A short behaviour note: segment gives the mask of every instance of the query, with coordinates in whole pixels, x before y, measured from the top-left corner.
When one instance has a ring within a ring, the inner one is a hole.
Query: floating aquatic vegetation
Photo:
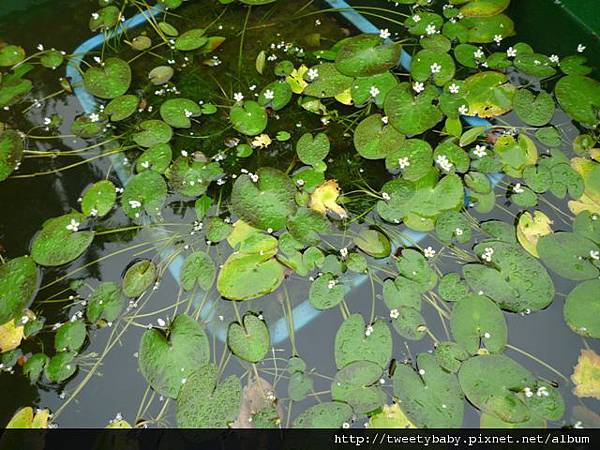
[[[508,12],[509,0],[460,0],[439,8],[428,1],[402,0],[376,10],[382,18],[402,18],[402,27],[367,33],[342,28],[331,11],[274,0],[214,0],[207,16],[197,2],[162,0],[140,13],[126,1],[113,2],[92,13],[88,29],[103,33],[102,45],[78,54],[40,47],[31,54],[17,43],[0,44],[0,187],[34,177],[63,175],[84,164],[95,169],[78,202],[47,219],[32,238],[28,254],[0,258],[0,367],[47,389],[61,390],[66,397],[50,420],[47,410],[19,409],[8,427],[45,427],[62,416],[121,340],[140,339],[135,357],[139,381],[148,385],[137,415],[128,422],[119,415],[109,427],[176,425],[182,427],[348,427],[359,420],[372,427],[463,427],[467,408],[478,409],[481,427],[541,427],[567,424],[563,396],[568,378],[538,357],[510,344],[515,327],[526,327],[529,316],[561,305],[566,329],[589,341],[600,338],[600,148],[600,86],[584,55],[543,55],[521,41]],[[585,348],[571,376],[577,397],[598,397],[598,355]],[[27,131],[13,115],[32,120],[44,101],[75,97],[83,108],[69,122],[58,111]],[[309,350],[303,344],[303,326],[320,313],[332,338]],[[100,264],[120,254],[128,259],[120,277],[105,277]],[[75,137],[84,147],[39,150],[38,141],[54,140],[59,144]],[[38,83],[49,83],[49,72],[62,90],[37,100]],[[313,365],[313,352],[327,356],[336,371],[325,375]],[[543,374],[514,360],[509,351],[525,354]],[[62,322],[46,305],[62,303]],[[88,348],[103,338],[108,340],[100,354]],[[126,17],[144,18],[138,29]],[[354,11],[369,16],[369,9],[357,6]],[[117,249],[97,257],[104,246]],[[62,121],[73,134],[62,135]],[[548,371],[561,382],[549,382]]]

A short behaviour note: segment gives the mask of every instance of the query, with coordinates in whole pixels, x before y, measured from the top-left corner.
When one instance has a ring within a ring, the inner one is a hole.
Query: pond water
[[[194,250],[206,250],[219,265],[233,252],[226,241],[210,245],[193,233],[196,216],[193,199],[171,191],[162,212],[162,225],[137,229],[121,208],[116,208],[95,228],[99,233],[82,257],[57,268],[43,268],[41,288],[31,309],[46,318],[45,328],[33,339],[24,341],[20,348],[26,357],[38,352],[54,353],[54,324],[67,322],[101,281],[120,281],[134,260],[151,259],[159,264],[160,283],[144,292],[118,322],[104,328],[89,327],[85,346],[79,353],[77,374],[60,383],[39,382],[32,385],[17,364],[14,373],[0,372],[3,400],[0,409],[0,423],[5,425],[18,408],[28,406],[51,409],[60,427],[103,427],[119,413],[131,424],[146,421],[150,427],[176,424],[174,401],[163,398],[148,386],[138,367],[140,341],[148,326],[161,327],[161,322],[184,312],[192,314],[208,329],[212,361],[222,369],[222,378],[237,374],[245,387],[258,374],[272,385],[264,388],[280,399],[276,408],[283,426],[289,426],[300,413],[318,402],[330,401],[331,382],[337,371],[334,353],[336,334],[349,313],[360,314],[368,324],[376,319],[390,323],[390,308],[383,302],[382,281],[397,274],[394,258],[367,258],[373,275],[345,274],[342,278],[350,288],[341,307],[318,312],[307,304],[312,280],[288,270],[282,287],[259,298],[241,302],[222,300],[216,290],[184,292],[166,262],[189,255]],[[175,28],[209,27],[227,40],[214,52],[190,63],[178,56],[178,89],[182,97],[222,106],[232,104],[232,95],[239,91],[250,98],[265,86],[265,78],[255,69],[261,49],[298,64],[297,48],[325,49],[357,30],[335,11],[323,12],[323,3],[287,1],[250,10],[237,4],[227,8],[214,2],[190,2],[166,18]],[[80,208],[81,194],[93,183],[106,178],[121,187],[127,180],[118,178],[125,151],[115,158],[95,157],[120,144],[113,142],[70,157],[40,157],[35,152],[70,152],[100,142],[106,138],[84,139],[71,135],[71,123],[85,112],[76,96],[64,94],[43,101],[41,106],[23,113],[20,107],[0,112],[0,121],[27,133],[28,154],[15,176],[0,183],[0,255],[8,260],[30,253],[33,238],[46,220]],[[177,151],[201,152],[207,159],[229,152],[221,164],[228,178],[223,187],[213,184],[208,191],[221,218],[238,219],[218,204],[229,196],[235,179],[242,169],[252,172],[266,166],[286,171],[299,166],[295,144],[303,133],[326,131],[331,143],[326,178],[338,180],[343,193],[362,190],[358,195],[347,194],[345,207],[354,220],[346,226],[336,219],[333,232],[322,234],[320,247],[330,255],[339,255],[338,249],[354,246],[353,239],[369,224],[377,226],[397,244],[411,236],[403,226],[383,222],[372,210],[379,199],[363,193],[377,193],[398,174],[387,171],[383,160],[365,161],[356,153],[351,132],[366,115],[342,104],[337,108],[342,119],[326,124],[293,101],[280,113],[272,111],[267,132],[271,137],[284,130],[293,135],[245,158],[232,157],[226,144],[239,136],[222,113],[203,116],[201,134],[178,129],[171,145]],[[600,410],[597,399],[575,397],[570,379],[582,348],[600,352],[599,341],[575,334],[562,318],[565,298],[579,282],[567,281],[549,270],[556,292],[551,305],[532,314],[504,312],[509,332],[505,354],[557,388],[565,402],[565,414],[547,426],[598,425]],[[87,24],[98,7],[94,2],[63,0],[32,2],[25,12],[14,2],[0,0],[8,12],[0,15],[0,41],[21,45],[31,54],[40,42],[47,48],[64,49],[68,54],[91,35]],[[417,354],[433,351],[435,340],[452,341],[447,317],[454,305],[428,293],[421,309],[429,331],[421,340],[409,340],[392,330],[395,363],[414,362]],[[223,338],[230,323],[249,311],[262,315],[271,328],[272,349],[254,366],[231,355]],[[486,237],[475,225],[473,241],[450,248],[432,232],[414,244],[415,249],[436,249],[435,266],[438,273],[460,272],[462,263],[473,260],[472,246]],[[484,213],[468,210],[475,223],[493,219],[515,225],[522,208],[507,198],[515,179],[505,178],[496,188],[496,208]],[[296,353],[304,360],[314,387],[305,399],[288,402],[288,359]],[[148,72],[167,57],[164,48],[157,48],[157,59],[143,58],[132,65],[134,85],[147,85],[136,93],[148,100],[144,107],[158,110],[163,100],[145,80]],[[572,231],[572,215],[565,201],[544,193],[535,209],[553,219],[553,231]],[[379,27],[389,29],[394,39],[407,38],[400,17],[389,12],[390,21],[380,18],[389,2],[356,2],[373,9],[360,10]],[[33,71],[31,99],[42,99],[61,89],[56,76],[64,65],[53,71]],[[551,124],[561,131],[563,153],[573,157],[571,142],[581,131],[562,110],[555,112]],[[103,48],[102,59],[115,55],[134,62],[138,52],[113,39]],[[528,127],[512,112],[491,120],[497,127]],[[512,83],[537,89],[541,82],[514,71],[508,71]],[[480,410],[467,403],[464,424],[472,428],[480,425]],[[44,119],[57,113],[63,119],[53,132],[44,131]],[[381,388],[391,404],[392,382],[386,367]],[[148,25],[126,32],[125,39],[154,32]],[[423,134],[433,147],[443,139],[438,129]],[[287,323],[291,309],[296,329],[290,338]],[[364,426],[365,414],[356,414],[354,426]],[[57,173],[21,178],[17,176],[53,170]],[[536,141],[540,155],[550,151],[543,143]],[[130,162],[136,160],[138,149],[125,154]],[[267,60],[265,72],[272,72],[272,62]],[[77,165],[69,170],[57,170],[69,164]],[[332,257],[327,261],[332,267],[339,263]],[[122,173],[132,172],[126,162]]]

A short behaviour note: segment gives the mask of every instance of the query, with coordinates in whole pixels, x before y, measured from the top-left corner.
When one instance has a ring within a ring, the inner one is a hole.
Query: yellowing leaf
[[[303,65],[298,68],[299,69],[295,69],[286,77],[286,81],[290,86],[294,94],[302,94],[308,85],[308,84],[304,79],[305,74],[308,72],[308,66]]]
[[[578,200],[573,200],[568,202],[568,206],[571,211],[574,215],[578,215],[583,211],[588,211],[591,213],[600,214],[600,204],[593,201],[593,199],[588,196],[584,193]]]
[[[591,158],[599,162],[600,162],[600,148],[595,148],[590,150],[590,154]]]
[[[36,410],[35,415],[32,407],[26,407],[18,410],[6,426],[6,428],[48,428],[49,412],[47,409],[41,410]]]
[[[12,320],[0,326],[0,352],[6,352],[14,349],[18,347],[24,337],[24,326],[16,326],[16,320]]]
[[[579,357],[578,362],[571,377],[572,380],[575,385],[574,394],[579,397],[593,397],[600,400],[600,356],[592,350],[582,350]]]
[[[392,405],[384,405],[382,411],[372,416],[369,421],[369,428],[415,428],[414,424],[408,419],[397,403]]]
[[[310,208],[322,214],[326,214],[329,210],[335,213],[342,219],[347,217],[347,214],[344,208],[337,204],[336,201],[340,193],[340,189],[336,180],[327,180],[319,185],[311,195],[309,205]]]
[[[339,102],[345,105],[352,105],[353,103],[352,97],[351,88],[349,88],[335,96],[335,99]]]
[[[600,190],[599,190],[593,186],[597,183],[592,183],[598,172],[598,164],[594,161],[584,158],[576,157],[571,159],[571,165],[573,169],[581,175],[584,181],[585,189],[583,194],[579,199],[570,201],[568,203],[569,208],[574,214],[578,214],[582,211],[587,211],[600,214]]]
[[[264,50],[263,50],[257,56],[255,64],[257,72],[262,75],[263,74],[266,62],[266,54]]]
[[[533,216],[528,212],[523,213],[519,218],[517,229],[517,238],[524,249],[533,256],[537,258],[539,256],[536,248],[538,240],[542,237],[552,233],[550,225],[554,223],[541,211],[535,211]]]
[[[252,147],[257,148],[266,148],[272,143],[272,139],[266,134],[262,134],[260,135],[255,137],[251,144],[252,144]]]

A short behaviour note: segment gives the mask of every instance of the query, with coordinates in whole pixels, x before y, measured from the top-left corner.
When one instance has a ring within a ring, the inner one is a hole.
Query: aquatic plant
[[[479,409],[482,426],[540,427],[564,421],[566,376],[532,354],[509,344],[510,327],[528,327],[526,319],[508,327],[507,318],[520,315],[528,319],[556,302],[564,303],[564,322],[585,342],[600,338],[600,164],[599,135],[600,87],[580,45],[573,56],[544,55],[519,40],[505,0],[452,0],[442,7],[426,0],[391,1],[388,8],[356,7],[354,11],[388,26],[370,35],[335,23],[336,9],[269,0],[202,2],[109,0],[89,17],[89,30],[103,33],[97,47],[70,54],[41,46],[30,55],[16,43],[0,45],[0,181],[26,185],[28,178],[63,174],[89,164],[100,174],[65,215],[48,218],[32,240],[29,255],[0,258],[0,367],[47,389],[56,389],[64,400],[50,417],[27,406],[16,413],[9,426],[49,426],[77,399],[122,339],[139,339],[139,381],[148,384],[137,414],[124,421],[120,413],[109,426],[254,427],[347,427],[359,420],[371,427],[462,427],[468,403]],[[15,128],[16,121],[53,99],[76,96],[85,111],[69,123],[56,111],[28,130]],[[575,396],[599,398],[598,354],[586,347],[574,372]],[[336,328],[334,340],[314,349],[303,347],[301,327],[320,310],[325,318],[319,326]],[[120,279],[106,279],[94,268],[124,253],[130,259]],[[335,373],[325,374],[305,362],[329,348]],[[507,349],[525,356],[558,381],[539,375],[507,354]],[[36,99],[36,73],[45,70],[43,82],[61,89]],[[363,282],[371,292],[369,297],[348,298]],[[143,13],[143,27],[134,29],[126,18]],[[67,150],[60,142],[74,138],[84,146]],[[568,280],[568,292],[557,292],[557,279]],[[297,42],[286,38],[288,29],[304,34]],[[56,142],[57,149],[36,149],[39,142]],[[424,341],[413,357],[408,344]],[[86,350],[99,338],[99,352]],[[130,330],[144,328],[141,338]],[[106,255],[93,256],[105,245]]]

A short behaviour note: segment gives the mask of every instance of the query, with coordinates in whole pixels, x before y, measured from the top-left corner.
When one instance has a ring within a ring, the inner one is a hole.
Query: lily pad
[[[180,51],[191,51],[196,50],[204,46],[208,41],[208,39],[205,35],[206,29],[192,29],[180,35],[175,41],[175,48]]]
[[[198,160],[194,158],[178,157],[165,172],[166,177],[168,178],[172,187],[181,194],[191,197],[196,197],[205,194],[210,184],[222,175],[222,171],[218,162],[206,162]]]
[[[294,199],[296,189],[293,183],[286,174],[276,169],[263,167],[256,172],[258,179],[255,183],[249,175],[239,176],[234,184],[231,196],[232,207],[235,213],[246,222],[255,227],[265,230],[269,229],[278,230],[285,226],[288,216],[292,215],[296,210]]]
[[[346,403],[331,401],[333,402],[323,402],[308,408],[304,411],[294,420],[294,428],[339,428],[345,423],[349,421],[352,414],[352,408]]]
[[[598,277],[598,269],[590,259],[590,252],[600,250],[597,244],[590,240],[584,237],[574,233],[562,232],[558,232],[539,238],[537,245],[537,249],[539,256],[546,266],[559,275],[564,278],[578,281],[592,279]]]
[[[151,286],[155,282],[157,275],[157,269],[155,264],[149,260],[142,260],[129,267],[123,278],[123,293],[128,297],[134,298],[139,296]]]
[[[324,310],[333,308],[342,302],[347,291],[347,288],[342,284],[337,283],[334,276],[330,273],[325,273],[312,282],[309,294],[309,300],[311,305],[318,310]]]
[[[180,281],[181,285],[185,290],[189,291],[198,286],[204,291],[209,290],[213,285],[216,275],[216,268],[214,263],[210,256],[207,253],[198,251],[187,256],[183,264]]]
[[[245,135],[252,136],[256,136],[264,131],[268,122],[268,117],[264,108],[256,102],[252,101],[245,101],[247,102],[235,104],[230,112],[230,119],[234,129]]]
[[[442,86],[454,78],[455,70],[455,66],[453,58],[445,52],[433,50],[425,49],[418,52],[413,58],[411,62],[411,75],[414,80],[422,82],[426,81],[432,78],[434,82],[438,86]]]
[[[167,186],[162,176],[154,171],[144,171],[130,179],[125,189],[121,199],[122,210],[131,218],[139,218],[144,211],[151,216],[156,216],[161,210],[167,196]]]
[[[385,392],[381,389],[379,380],[382,374],[382,369],[378,364],[371,361],[356,361],[345,366],[337,372],[331,386],[331,396],[334,401],[342,401],[348,403],[357,415],[371,412],[382,406],[385,402],[387,396]]]
[[[513,97],[516,90],[516,87],[509,83],[506,75],[500,72],[486,71],[470,76],[464,81],[465,95],[468,105],[469,114],[485,118],[498,116],[510,111],[513,104]]]
[[[342,368],[355,361],[371,361],[377,363],[382,369],[386,367],[391,358],[392,348],[392,336],[389,328],[384,321],[379,320],[370,325],[373,330],[366,334],[367,329],[363,317],[359,314],[354,314],[347,318],[338,329],[335,340],[335,360],[338,368]]]
[[[432,86],[427,86],[423,92],[415,96],[409,83],[404,82],[397,85],[388,95],[385,102],[385,112],[389,119],[390,124],[400,133],[408,135],[413,135],[420,134],[432,128],[443,119],[443,115],[434,103],[438,96],[436,89]]]
[[[503,351],[507,342],[507,325],[503,314],[499,307],[487,297],[483,295],[470,294],[457,302],[454,307],[452,313],[451,325],[452,331],[457,343],[470,353],[473,354],[479,352],[481,342],[487,350],[492,353],[499,353]]]
[[[8,130],[0,133],[0,181],[5,180],[18,166],[23,156],[24,146],[23,140],[17,131]]]
[[[110,117],[110,120],[114,122],[121,121],[129,117],[138,109],[139,99],[136,95],[123,95],[112,100],[107,104],[104,113]]]
[[[528,90],[524,89],[518,89],[513,98],[513,106],[516,114],[522,121],[529,125],[540,127],[546,125],[553,117],[555,109],[554,101],[551,95],[543,91],[536,96]]]
[[[93,240],[95,234],[91,231],[78,231],[78,226],[86,220],[85,216],[77,212],[73,212],[65,215],[47,220],[33,240],[31,252],[34,261],[38,264],[44,266],[59,266],[70,262],[76,259],[89,247]]]
[[[48,361],[45,367],[44,372],[47,379],[52,383],[60,383],[72,377],[75,373],[77,369],[77,364],[74,360],[76,354],[73,352],[59,352]]]
[[[20,318],[24,309],[28,307],[31,303],[38,287],[39,279],[39,275],[33,259],[27,256],[24,256],[9,260],[0,265],[0,324],[4,324],[13,319]]]
[[[219,370],[216,366],[207,364],[194,371],[185,382],[177,399],[176,412],[177,426],[183,428],[227,428],[239,416],[242,397],[242,389],[240,381],[236,375],[232,375],[226,379],[222,383],[218,383]]]
[[[600,287],[600,280],[589,280],[578,285],[571,291],[566,300],[564,307],[564,317],[566,322],[573,331],[585,337],[600,338],[600,298],[598,294]]]
[[[384,258],[390,255],[391,249],[391,244],[389,238],[381,232],[375,229],[367,229],[362,231],[359,235],[354,238],[354,242],[362,251],[371,256],[377,258]]]
[[[598,111],[600,108],[600,82],[584,76],[578,75],[569,75],[562,78],[556,83],[555,90],[556,97],[562,109],[574,120],[590,126],[595,126],[598,122]]]
[[[231,323],[227,332],[227,343],[232,353],[243,360],[253,363],[261,361],[267,354],[270,349],[270,338],[269,331],[264,321],[253,314],[247,313],[242,319],[242,324],[235,322]]]
[[[87,216],[103,217],[109,213],[115,204],[116,198],[116,194],[115,187],[111,181],[107,180],[102,180],[92,185],[84,194],[82,198],[81,205],[82,212]]]
[[[85,323],[81,320],[77,320],[73,321],[68,321],[59,327],[55,335],[54,346],[57,351],[69,351],[78,352],[82,346],[87,335]]]
[[[331,63],[324,63],[316,66],[311,69],[316,71],[317,75],[304,89],[304,93],[312,97],[323,98],[329,98],[334,97],[350,88],[354,79],[341,73],[337,70],[335,65]]]
[[[191,128],[191,122],[190,118],[199,116],[203,113],[201,107],[196,102],[184,98],[168,99],[160,106],[160,114],[163,120],[169,125],[174,128]]]
[[[399,401],[408,419],[418,427],[437,428],[456,428],[462,426],[464,411],[464,401],[456,375],[448,373],[441,368],[433,355],[422,353],[417,356],[418,373],[410,365],[403,364],[397,365],[393,378],[393,385],[394,395]]]
[[[26,54],[23,48],[15,45],[7,45],[0,48],[0,67],[6,67],[13,66],[21,62],[25,59]]]
[[[371,160],[382,159],[399,147],[404,140],[404,136],[391,126],[383,123],[383,116],[379,114],[373,114],[365,119],[358,125],[354,131],[354,144],[357,151],[363,158]]]
[[[494,416],[506,422],[515,423],[525,422],[531,418],[531,412],[524,400],[525,396],[522,394],[527,387],[531,389],[535,386],[536,379],[529,371],[519,364],[506,356],[500,354],[496,355],[485,355],[473,357],[463,363],[459,372],[460,385],[468,400],[483,412]]]
[[[138,360],[141,373],[153,389],[161,395],[171,398],[176,398],[185,380],[209,361],[210,355],[210,348],[208,338],[198,322],[186,315],[179,315],[172,322],[166,336],[161,330],[153,329],[145,331],[141,339]]]
[[[397,65],[399,61],[401,48],[400,44],[381,44],[380,36],[374,35],[364,34],[347,39],[344,45],[337,54],[335,65],[336,69],[343,74],[350,77],[365,77],[375,75],[386,71]]]
[[[123,308],[123,298],[121,289],[117,283],[113,282],[104,282],[97,286],[91,296],[88,300],[86,310],[86,315],[89,321],[93,323],[98,323],[101,319],[109,323],[117,319]]]
[[[171,139],[173,135],[173,131],[171,127],[163,121],[157,120],[147,120],[139,124],[139,131],[133,135],[133,139],[136,144],[142,147],[151,147],[158,144],[168,143]]]
[[[326,133],[319,133],[313,137],[311,133],[306,133],[298,140],[296,147],[296,151],[300,160],[304,163],[310,165],[314,165],[324,160],[330,149],[330,143]]]
[[[147,170],[151,170],[163,174],[169,167],[172,160],[172,150],[170,144],[157,144],[144,151],[144,152],[136,161],[136,169],[138,173]]]
[[[85,87],[91,94],[102,99],[112,99],[120,96],[126,93],[130,86],[132,77],[131,73],[131,69],[128,63],[120,58],[107,58],[101,68],[97,67],[93,67],[87,70],[84,75],[84,81]]]

